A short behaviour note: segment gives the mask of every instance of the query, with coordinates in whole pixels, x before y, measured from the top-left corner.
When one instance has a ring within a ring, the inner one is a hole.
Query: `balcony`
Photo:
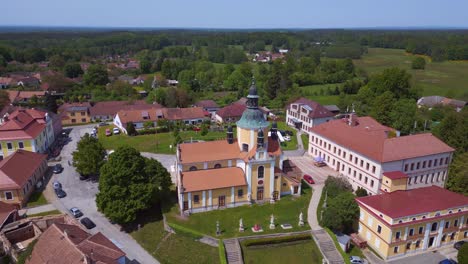
[[[459,227],[457,226],[450,226],[449,228],[445,228],[444,227],[443,232],[449,232],[458,231],[459,229]]]

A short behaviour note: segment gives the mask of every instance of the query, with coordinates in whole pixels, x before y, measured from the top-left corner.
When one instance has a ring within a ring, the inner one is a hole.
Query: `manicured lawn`
[[[36,214],[35,214],[28,215],[28,217],[46,216],[50,215],[54,215],[63,214],[58,210],[51,210],[53,211],[48,211]]]
[[[438,95],[458,98],[468,100],[468,93],[466,87],[466,83],[468,83],[468,61],[456,61],[432,62],[426,57],[426,70],[415,70],[411,69],[411,62],[415,55],[405,53],[405,50],[374,48],[369,48],[368,53],[358,60],[354,60],[355,66],[363,69],[370,74],[377,73],[387,68],[393,67],[397,67],[405,69],[412,75],[412,84],[416,87],[423,89],[423,95]]]
[[[140,230],[132,232],[131,235],[147,252],[155,257],[160,263],[194,263],[219,263],[218,248],[209,246],[196,241],[191,238],[176,234],[169,234],[164,230],[162,220],[157,220],[142,226]]]
[[[121,146],[125,146],[126,145],[131,146],[142,152],[147,152],[169,154],[174,154],[175,152],[174,146],[171,150],[170,145],[174,145],[174,138],[172,132],[147,135],[142,135],[130,137],[122,133],[118,135],[105,136],[106,127],[112,129],[112,126],[99,127],[98,136],[99,140],[103,145],[105,149],[115,149]],[[225,138],[225,132],[208,132],[208,135],[202,136],[200,132],[190,131],[181,131],[180,133],[182,140],[206,140],[204,141],[221,139]]]
[[[27,207],[34,207],[42,205],[48,204],[48,202],[41,191],[36,191],[32,193],[27,203]]]
[[[244,263],[248,264],[261,263],[268,263],[272,264],[277,263],[322,263],[322,256],[317,246],[312,239],[307,241],[303,241],[297,244],[276,245],[267,247],[259,248],[246,247],[242,245],[243,256],[244,258]]]
[[[336,95],[325,95],[326,91],[330,88],[333,92],[337,86],[340,87],[342,83],[338,83],[334,84],[326,84],[312,85],[299,87],[302,93],[305,97],[309,99],[317,102],[323,105],[336,105],[338,101],[338,96]],[[323,90],[325,94],[321,95],[321,94],[321,90]]]
[[[250,206],[248,205],[222,210],[215,210],[208,212],[198,213],[190,215],[187,219],[180,218],[177,206],[173,207],[170,212],[166,214],[167,221],[212,236],[216,236],[216,221],[219,221],[222,232],[221,238],[245,236],[254,235],[251,229],[255,224],[260,224],[264,231],[261,234],[306,230],[309,229],[306,218],[308,206],[311,198],[312,190],[307,186],[305,190],[303,185],[303,194],[299,197],[285,196],[274,204],[266,203],[262,205],[255,204]],[[298,218],[301,211],[303,212],[306,225],[303,227],[298,227]],[[273,214],[275,218],[276,229],[269,229],[270,216]],[[241,233],[238,231],[240,218],[242,218],[244,226],[247,229]],[[279,226],[286,223],[291,224],[294,229],[284,230]]]
[[[305,133],[301,135],[302,142],[305,150],[308,150],[309,146],[309,135]]]
[[[296,150],[298,146],[297,147],[297,142],[296,131],[290,127],[284,122],[277,122],[278,128],[278,130],[288,130],[293,132],[293,136],[290,136],[291,140],[289,141],[285,141],[281,143],[282,150]]]

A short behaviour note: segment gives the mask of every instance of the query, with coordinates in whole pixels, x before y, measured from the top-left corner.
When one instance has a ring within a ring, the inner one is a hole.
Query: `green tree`
[[[412,69],[425,69],[426,62],[424,58],[422,57],[417,57],[412,60]]]
[[[364,197],[368,195],[367,191],[366,190],[366,189],[359,187],[358,188],[355,193],[357,197]]]
[[[443,141],[452,147],[456,149],[456,154],[461,153],[468,152],[468,110],[465,110],[458,113],[454,112],[448,113],[434,131],[435,134]]]
[[[95,138],[86,133],[77,144],[77,150],[72,153],[73,157],[73,165],[80,174],[87,175],[97,175],[101,167],[104,163],[104,159],[106,154],[105,150],[99,141]]]
[[[126,130],[128,135],[131,136],[133,136],[137,135],[137,131],[136,130],[133,122],[128,122],[126,126]]]
[[[108,74],[106,69],[104,65],[97,64],[94,64],[90,65],[87,71],[83,76],[83,80],[86,85],[105,85],[110,82],[109,81]]]
[[[204,136],[208,134],[208,126],[204,124],[203,123],[201,130],[201,135]]]
[[[372,76],[368,84],[374,93],[375,94],[382,94],[387,91],[392,92],[395,98],[410,98],[417,99],[417,95],[412,92],[410,82],[411,75],[406,72],[406,70],[397,68],[393,68],[385,69],[382,73]]]
[[[348,233],[353,231],[353,226],[356,220],[359,215],[359,208],[355,200],[355,196],[350,192],[341,192],[336,197],[327,200],[327,206],[323,214],[323,218],[322,220],[324,225],[333,230]]]
[[[78,63],[69,63],[65,65],[64,70],[65,76],[69,78],[75,78],[83,74],[83,71],[80,64]]]
[[[10,101],[8,92],[7,92],[4,90],[0,90],[0,109],[2,109],[7,105],[11,103]]]
[[[54,55],[49,58],[49,67],[51,67],[57,69],[62,69],[65,65],[65,61],[63,57],[59,55]]]
[[[45,107],[48,111],[55,113],[57,113],[58,106],[55,97],[48,93],[46,93],[44,101]]]
[[[450,166],[450,171],[447,182],[446,186],[449,190],[463,194],[466,196],[468,195],[468,152],[464,153],[456,156]]]
[[[148,56],[144,56],[140,61],[140,66],[141,72],[145,74],[150,73],[152,65],[152,64]]]
[[[395,129],[399,130],[404,134],[409,134],[413,128],[414,122],[416,119],[417,105],[415,100],[411,99],[401,99],[394,104],[390,114],[391,123],[391,127]]]
[[[393,93],[389,91],[387,91],[382,94],[381,95],[376,97],[372,105],[372,107],[370,111],[370,115],[376,119],[376,120],[385,125],[391,125],[392,123],[391,115],[393,107],[395,103],[395,99]]]
[[[144,158],[136,149],[126,146],[117,149],[109,158],[108,162],[102,166],[99,182],[99,193],[97,194],[96,201],[98,209],[114,222],[121,224],[130,223],[136,219],[137,214],[149,208],[160,200],[163,193],[168,191],[171,182],[169,173],[159,162],[153,159]]]

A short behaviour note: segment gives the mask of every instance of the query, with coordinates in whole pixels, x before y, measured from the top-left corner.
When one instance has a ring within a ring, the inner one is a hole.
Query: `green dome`
[[[237,126],[241,128],[248,129],[256,129],[265,128],[269,126],[269,122],[265,120],[263,113],[258,109],[246,109],[243,113],[241,119],[237,122]]]

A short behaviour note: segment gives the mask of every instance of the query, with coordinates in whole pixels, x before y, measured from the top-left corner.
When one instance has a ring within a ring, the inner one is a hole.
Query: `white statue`
[[[273,213],[270,218],[270,229],[275,229],[274,219],[275,220]]]
[[[241,218],[240,217],[239,224],[239,231],[242,232],[244,231],[243,219]]]
[[[271,199],[270,197],[270,203],[275,203],[274,194],[274,192],[271,192],[271,197],[270,195]]]
[[[299,215],[299,226],[304,226],[304,224],[303,215],[302,210]]]

